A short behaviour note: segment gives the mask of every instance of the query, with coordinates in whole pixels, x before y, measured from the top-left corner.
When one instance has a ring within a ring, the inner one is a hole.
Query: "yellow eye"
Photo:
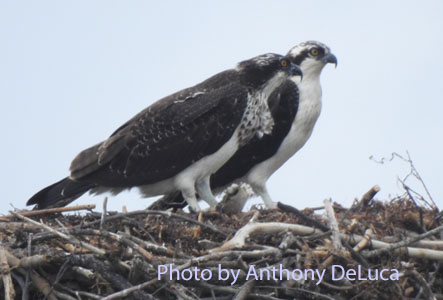
[[[313,56],[317,56],[319,53],[318,49],[314,48],[310,50],[310,54]]]
[[[281,66],[284,67],[286,67],[288,63],[287,62],[286,60],[282,60],[281,62]]]

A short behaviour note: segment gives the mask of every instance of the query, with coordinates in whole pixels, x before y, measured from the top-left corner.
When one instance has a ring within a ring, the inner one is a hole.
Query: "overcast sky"
[[[119,126],[141,110],[162,97],[197,83],[218,72],[235,66],[237,62],[266,52],[285,53],[292,47],[305,40],[318,40],[329,45],[339,61],[337,69],[327,66],[322,74],[323,111],[308,143],[268,181],[269,192],[275,201],[282,201],[301,208],[320,205],[326,197],[348,206],[376,183],[382,187],[378,199],[386,199],[402,193],[396,179],[409,173],[409,165],[398,160],[381,165],[369,160],[370,156],[389,157],[392,152],[404,154],[407,149],[437,204],[443,208],[442,176],[443,172],[443,117],[443,1],[154,1],[33,1],[1,0],[0,5],[0,63],[1,189],[0,213],[6,213],[11,207],[24,208],[26,200],[42,188],[68,175],[70,162],[78,152],[106,138]],[[123,203],[131,210],[146,207],[153,199],[140,199],[137,193],[125,193],[108,201],[109,209],[120,210]],[[76,202],[101,205],[104,196],[86,196]],[[420,191],[419,185],[411,180],[410,185]]]

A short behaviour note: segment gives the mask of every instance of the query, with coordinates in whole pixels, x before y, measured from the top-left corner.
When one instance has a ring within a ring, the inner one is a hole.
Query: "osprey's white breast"
[[[245,181],[249,183],[253,186],[263,185],[269,177],[279,168],[306,143],[312,132],[315,124],[321,112],[321,105],[322,93],[318,75],[310,78],[304,78],[300,83],[299,78],[290,79],[298,84],[299,90],[299,104],[295,119],[288,134],[284,139],[277,152],[270,158],[254,166],[244,177]]]

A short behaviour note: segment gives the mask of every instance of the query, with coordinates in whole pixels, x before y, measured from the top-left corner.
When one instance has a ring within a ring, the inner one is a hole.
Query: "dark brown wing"
[[[211,176],[211,188],[216,190],[229,184],[240,178],[249,172],[255,165],[268,159],[274,155],[289,132],[298,110],[299,98],[299,90],[293,81],[288,80],[272,93],[268,100],[268,104],[275,122],[271,135],[265,135],[261,138],[255,137],[243,147],[238,150],[230,160]],[[184,208],[187,204],[180,192],[177,192],[166,195],[152,204],[149,209],[165,210],[171,208]]]
[[[201,158],[215,152],[227,142],[234,132],[240,121],[248,99],[248,93],[246,89],[238,84],[232,83],[210,91],[199,91],[194,89],[192,94],[188,96],[174,97],[174,95],[184,95],[179,93],[172,95],[157,102],[143,111],[124,125],[107,140],[84,151],[75,158],[71,166],[71,178],[82,181],[110,187],[125,187],[143,185],[157,182],[173,176]]]

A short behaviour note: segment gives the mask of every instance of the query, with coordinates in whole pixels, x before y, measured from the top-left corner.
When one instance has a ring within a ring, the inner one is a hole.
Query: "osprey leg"
[[[274,202],[269,194],[265,185],[261,185],[259,186],[253,186],[253,189],[255,193],[259,195],[262,199],[267,209],[273,209],[277,208],[277,202]]]
[[[183,197],[188,204],[191,208],[193,210],[196,212],[200,212],[201,210],[201,209],[198,204],[198,202],[196,196],[195,190],[196,189],[192,188],[181,189],[182,195]]]
[[[208,203],[211,209],[213,209],[216,207],[218,203],[210,188],[210,178],[211,177],[207,176],[204,178],[196,182],[196,189],[200,199],[201,199]]]

